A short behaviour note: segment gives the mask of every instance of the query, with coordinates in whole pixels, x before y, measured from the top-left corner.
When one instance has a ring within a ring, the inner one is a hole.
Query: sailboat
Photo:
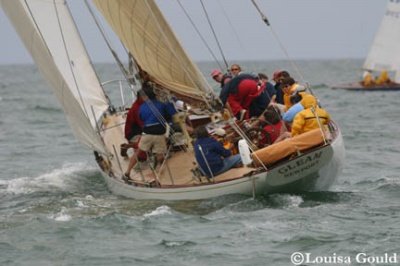
[[[123,177],[130,159],[120,152],[121,145],[126,143],[124,136],[124,126],[128,110],[123,102],[119,107],[112,102],[105,89],[109,81],[101,83],[89,57],[69,8],[65,0],[0,0],[1,5],[35,62],[38,68],[60,102],[73,133],[80,142],[94,152],[94,157],[111,192],[123,196],[136,199],[191,200],[203,199],[233,194],[254,196],[278,192],[293,192],[328,188],[339,173],[343,164],[344,148],[341,132],[336,123],[332,121],[328,125],[275,144],[264,147],[253,147],[252,138],[244,126],[244,122],[230,116],[222,116],[218,98],[197,66],[186,53],[154,0],[93,0],[89,8],[94,6],[104,17],[123,44],[131,59],[131,70],[127,70],[120,61],[117,61],[129,85],[119,87],[122,91],[125,87],[131,92],[140,89],[144,76],[153,84],[158,98],[163,101],[182,101],[186,107],[178,113],[177,120],[182,130],[172,137],[159,172],[154,169],[151,153],[145,161],[138,163],[129,180]],[[241,167],[233,168],[219,175],[208,178],[198,171],[189,133],[186,127],[187,122],[194,128],[205,124],[212,134],[222,127],[227,133],[225,140],[232,144],[234,153],[240,151],[240,155],[247,160]],[[245,146],[238,148],[239,141]]]
[[[393,91],[400,90],[400,48],[399,44],[400,38],[400,2],[395,0],[390,0],[387,5],[386,11],[380,26],[376,34],[368,55],[364,63],[363,68],[366,74],[369,72],[372,75],[383,71],[388,73],[393,71],[395,79],[391,80],[390,79],[385,82],[376,82],[373,80],[367,84],[363,81],[333,86],[332,89],[360,90],[363,91]]]

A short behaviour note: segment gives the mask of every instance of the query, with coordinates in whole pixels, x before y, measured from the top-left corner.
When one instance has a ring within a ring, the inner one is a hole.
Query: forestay
[[[106,19],[120,39],[133,56],[140,67],[150,75],[153,81],[170,90],[187,96],[201,100],[205,100],[212,90],[204,78],[197,66],[193,63],[184,50],[156,4],[153,0],[93,0],[93,2]]]
[[[91,148],[100,152],[105,152],[104,145],[97,133],[96,122],[108,107],[106,98],[94,71],[65,1],[61,0],[46,1],[40,0],[0,0],[1,5],[42,73],[60,102],[75,136],[83,143]]]
[[[400,1],[396,0],[390,0],[388,3],[387,8],[379,29],[375,37],[367,58],[364,64],[364,69],[382,71],[380,70],[396,71],[395,82],[400,83],[400,12]]]

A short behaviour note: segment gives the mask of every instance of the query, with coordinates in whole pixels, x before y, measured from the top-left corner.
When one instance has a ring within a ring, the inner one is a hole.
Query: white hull
[[[342,137],[339,131],[337,136],[331,144],[318,148],[286,162],[278,165],[266,171],[253,175],[219,183],[211,183],[175,188],[162,188],[140,187],[126,184],[115,178],[110,177],[105,172],[103,175],[110,190],[115,194],[130,198],[141,199],[176,200],[194,200],[211,198],[231,194],[242,194],[251,196],[256,195],[263,195],[278,192],[294,192],[327,189],[334,181],[341,170],[344,157],[344,149]]]

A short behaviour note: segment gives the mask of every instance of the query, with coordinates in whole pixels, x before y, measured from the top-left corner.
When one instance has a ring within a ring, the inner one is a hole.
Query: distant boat
[[[376,84],[375,82],[366,86],[364,85],[363,81],[341,84],[332,86],[332,89],[340,89],[364,91],[393,91],[400,90],[400,1],[396,0],[390,0],[387,5],[386,11],[378,31],[376,34],[368,55],[363,65],[363,69],[377,75],[382,71],[386,71],[394,74],[394,78],[392,81],[381,84]]]
[[[131,181],[123,177],[129,161],[120,150],[120,146],[125,143],[124,128],[127,112],[127,107],[122,96],[122,104],[116,106],[109,96],[123,94],[123,86],[114,86],[113,93],[106,93],[107,82],[101,83],[92,65],[67,4],[65,0],[0,0],[1,5],[41,72],[60,102],[74,135],[80,142],[94,151],[95,158],[110,190],[116,194],[139,199],[184,200],[208,198],[237,193],[252,196],[276,192],[290,192],[328,188],[341,170],[344,154],[344,146],[339,128],[333,121],[326,127],[318,128],[285,141],[262,148],[252,148],[253,164],[244,165],[208,179],[194,165],[195,159],[190,140],[183,121],[188,120],[193,127],[206,124],[211,131],[223,127],[227,133],[227,139],[239,150],[247,145],[237,148],[238,143],[247,143],[251,147],[257,134],[250,134],[239,120],[221,116],[219,100],[198,68],[187,55],[154,0],[93,0],[94,5],[106,19],[133,59],[129,69],[116,59],[126,78],[128,92],[137,91],[141,86],[143,71],[147,72],[147,77],[156,88],[156,95],[165,101],[180,100],[190,107],[181,112],[177,118],[183,130],[182,134],[171,137],[171,142],[160,171],[155,171],[151,160],[143,162],[131,175]]]

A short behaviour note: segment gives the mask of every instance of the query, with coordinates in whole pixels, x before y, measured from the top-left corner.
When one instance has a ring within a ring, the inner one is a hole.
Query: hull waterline
[[[295,192],[319,190],[325,190],[332,184],[341,170],[344,158],[344,150],[342,137],[339,131],[338,135],[332,143],[318,148],[293,159],[277,165],[272,168],[253,175],[218,183],[208,183],[184,187],[170,188],[172,187],[162,188],[142,187],[126,184],[102,172],[109,189],[115,194],[130,198],[139,199],[154,199],[171,201],[176,200],[192,200],[205,199],[232,194],[242,194],[250,196],[263,195],[280,192]]]

